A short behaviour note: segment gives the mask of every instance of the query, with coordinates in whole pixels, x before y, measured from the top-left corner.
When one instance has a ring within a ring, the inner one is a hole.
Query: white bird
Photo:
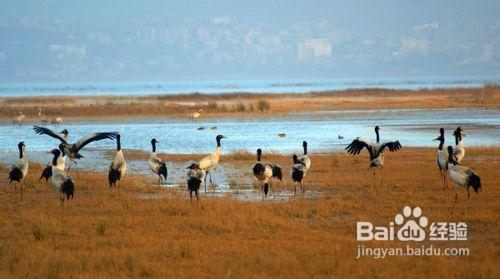
[[[217,142],[216,150],[212,154],[205,157],[200,160],[198,164],[200,169],[205,171],[207,176],[209,175],[210,183],[211,185],[212,183],[212,176],[211,174],[217,165],[219,161],[221,152],[221,139],[223,138],[227,138],[222,135],[217,135],[216,138],[216,144]],[[205,182],[205,187],[204,191],[206,196],[206,179]]]
[[[462,132],[462,131],[461,127],[457,127],[453,134],[455,137],[455,146],[453,150],[454,159],[459,163],[462,161],[465,155],[465,149],[462,141],[462,137],[465,136]]]
[[[151,141],[152,146],[152,150],[149,161],[149,165],[152,172],[158,175],[157,185],[158,189],[158,193],[159,193],[161,178],[162,180],[162,175],[165,181],[167,180],[167,173],[168,175],[166,164],[163,160],[158,157],[156,153],[156,143],[159,143],[154,137]]]
[[[458,199],[458,195],[456,190],[462,188],[467,190],[467,194],[468,200],[470,197],[470,188],[471,186],[476,194],[481,187],[481,182],[480,178],[475,171],[468,167],[460,165],[455,159],[453,155],[453,147],[448,145],[448,153],[449,155],[447,165],[447,172],[449,177],[453,183],[455,187],[455,199],[452,211],[453,214],[454,206]]]
[[[25,120],[26,116],[20,111],[19,111],[17,116],[13,119],[13,124],[21,125],[24,120]]]
[[[65,170],[66,157],[67,157],[64,150],[65,149],[63,144],[62,143],[59,145],[59,149],[61,152],[62,156],[60,156],[57,160],[57,165],[56,167],[62,170]],[[48,179],[52,177],[52,170],[53,166],[52,159],[46,166],[43,171],[39,179],[40,180],[45,177],[45,182],[48,182]]]
[[[78,152],[82,149],[87,145],[93,142],[102,140],[107,139],[115,139],[119,133],[115,132],[103,132],[88,134],[83,137],[75,143],[71,144],[70,145],[66,139],[67,137],[67,130],[64,138],[59,135],[50,129],[43,127],[38,126],[34,126],[33,129],[37,135],[47,135],[57,139],[64,144],[65,154],[70,156],[70,168],[75,159],[80,159],[84,157]],[[64,133],[64,129],[62,133]]]
[[[303,141],[303,150],[304,152],[302,156],[298,157],[298,160],[302,162],[305,166],[307,171],[308,169],[309,171],[311,164],[311,160],[308,154],[308,151],[307,146],[308,146],[306,141]]]
[[[446,167],[448,160],[448,150],[443,148],[445,143],[444,130],[443,128],[440,128],[440,136],[433,140],[437,141],[436,140],[440,142],[438,147],[437,156],[437,162],[440,173],[443,180],[443,189],[444,191],[446,187],[447,189],[446,176]]]
[[[12,181],[13,181],[17,182],[15,186],[17,189],[17,184],[20,184],[20,198],[22,201],[22,196],[23,184],[24,178],[27,176],[29,164],[27,158],[26,160],[25,151],[25,145],[23,141],[22,141],[18,143],[19,155],[19,159],[16,160],[12,165],[9,174],[9,185],[11,185]]]
[[[253,167],[253,175],[255,180],[260,184],[264,194],[263,198],[266,198],[269,190],[272,184],[272,178],[276,178],[282,181],[282,171],[280,167],[276,164],[264,162],[261,162],[262,150],[259,148],[257,151],[257,163]],[[273,190],[273,196],[274,194],[274,188]]]
[[[61,168],[58,162],[58,159],[62,152],[58,149],[53,149],[52,154],[54,155],[52,163],[52,173],[51,182],[53,187],[58,190],[61,202],[64,202],[64,196],[66,196],[67,200],[72,199],[74,195],[74,190],[75,186],[69,174],[67,174],[64,166]]]
[[[402,148],[401,144],[397,140],[395,141],[380,143],[379,126],[375,126],[376,139],[376,143],[373,144],[370,140],[361,138],[359,137],[354,140],[345,148],[349,154],[355,155],[359,154],[362,149],[365,148],[368,150],[370,157],[370,166],[373,170],[373,175],[375,179],[375,170],[378,166],[383,167],[384,159],[384,155],[383,153],[386,147],[392,152],[397,151]],[[383,178],[383,173],[381,177]],[[383,185],[383,179],[382,183]]]
[[[293,165],[290,171],[291,176],[294,184],[294,192],[296,195],[297,184],[301,184],[301,191],[303,194],[305,190],[303,182],[307,172],[307,168],[303,162],[298,159],[297,155],[294,154],[292,158],[293,158]]]
[[[114,160],[110,163],[108,174],[108,179],[110,188],[117,185],[115,184],[125,176],[127,167],[126,163],[121,146],[121,137],[119,133],[116,137],[116,141],[117,145],[116,152]]]
[[[59,125],[63,123],[63,118],[58,116],[59,117],[54,117],[51,122],[52,124]]]
[[[192,118],[194,119],[198,119],[201,115],[200,111],[196,111],[192,113]]]
[[[188,170],[186,177],[189,193],[190,191],[190,197],[191,201],[193,197],[192,195],[194,191],[197,200],[199,200],[199,191],[201,184],[205,181],[206,173],[205,171],[200,169],[199,164],[193,163],[187,168]]]
[[[38,108],[38,114],[40,121],[41,125],[43,126],[48,124],[48,120],[47,120],[45,115],[42,112],[42,108]]]

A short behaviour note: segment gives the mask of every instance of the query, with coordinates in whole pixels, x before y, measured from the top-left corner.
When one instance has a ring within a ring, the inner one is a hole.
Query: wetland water
[[[203,119],[196,121],[165,117],[147,117],[94,120],[86,122],[82,120],[58,126],[47,126],[57,131],[67,128],[70,133],[70,142],[74,142],[87,133],[102,131],[114,131],[122,133],[122,148],[127,149],[150,151],[150,140],[154,137],[159,140],[158,152],[169,154],[205,154],[213,152],[215,145],[215,136],[220,133],[228,137],[222,141],[223,155],[234,151],[247,150],[252,152],[261,147],[266,153],[270,151],[285,154],[302,151],[301,142],[307,139],[310,153],[325,152],[341,152],[350,141],[358,136],[374,139],[373,127],[378,124],[381,128],[381,140],[399,140],[403,146],[424,147],[435,146],[436,142],[431,141],[438,135],[438,129],[443,126],[446,130],[447,144],[453,144],[452,130],[461,125],[465,132],[464,142],[466,146],[500,146],[500,110],[462,109],[433,110],[417,109],[363,111],[328,111],[299,113],[285,116],[231,118],[227,117]],[[0,164],[10,164],[17,156],[17,143],[21,140],[26,141],[28,158],[34,162],[49,163],[51,156],[45,153],[58,145],[56,140],[47,136],[36,136],[30,123],[18,126],[5,123],[0,125]],[[102,141],[88,145],[89,149],[81,153],[86,157],[79,162],[79,169],[105,171],[111,158],[105,149],[115,149],[115,141]],[[249,165],[248,172],[238,171],[235,167],[228,164],[221,164],[215,172],[213,177],[218,186],[217,191],[221,193],[233,191],[230,185],[236,180],[238,184],[251,185],[252,179]],[[168,163],[169,177],[166,187],[176,186],[184,180],[186,164]],[[149,168],[146,162],[128,160],[128,173],[150,174]],[[243,189],[237,189],[244,198],[248,193]],[[278,137],[279,133],[284,133],[286,137]],[[342,135],[344,139],[339,139],[337,135]],[[197,129],[204,126],[204,130]]]

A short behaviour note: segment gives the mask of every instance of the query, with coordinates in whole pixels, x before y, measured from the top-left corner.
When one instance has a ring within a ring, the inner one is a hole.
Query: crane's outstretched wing
[[[354,139],[345,149],[349,154],[356,155],[360,153],[363,148],[365,148],[369,151],[370,151],[371,141],[363,138],[357,137],[359,138]]]
[[[53,130],[43,127],[37,126],[33,126],[33,130],[34,130],[36,134],[41,135],[46,135],[50,136],[59,140],[63,143],[68,144],[68,142],[62,137],[58,134],[53,131]]]
[[[106,139],[116,139],[116,138],[118,134],[117,132],[100,132],[102,133],[97,133],[89,134],[83,137],[79,140],[73,145],[73,152],[77,152],[90,143],[96,141],[98,141]]]
[[[393,152],[400,150],[402,147],[402,145],[397,140],[393,142],[387,142],[383,143],[380,149],[380,152],[382,152],[386,147],[389,148],[390,151]]]

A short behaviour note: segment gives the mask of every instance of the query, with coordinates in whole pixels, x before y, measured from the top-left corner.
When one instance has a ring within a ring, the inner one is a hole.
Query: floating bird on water
[[[286,134],[284,133],[279,133],[278,136],[282,138],[286,137]]]

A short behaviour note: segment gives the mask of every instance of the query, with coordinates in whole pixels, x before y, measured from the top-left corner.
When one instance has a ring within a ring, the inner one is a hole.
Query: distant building
[[[326,39],[307,39],[298,43],[298,52],[297,54],[299,59],[304,59],[324,57],[331,57],[332,47],[331,42]]]

